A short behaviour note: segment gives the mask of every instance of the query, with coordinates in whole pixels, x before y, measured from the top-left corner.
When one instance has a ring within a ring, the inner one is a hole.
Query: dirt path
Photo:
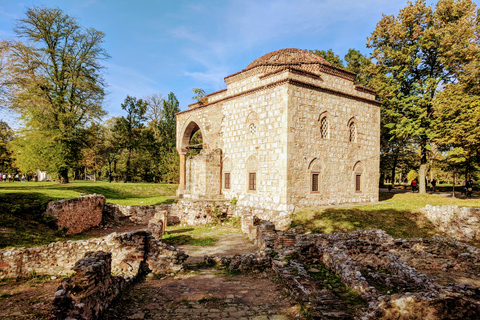
[[[232,276],[213,269],[203,269],[180,274],[173,278],[168,278],[161,280],[148,280],[135,286],[114,303],[103,319],[109,320],[118,319],[230,319],[273,320],[304,319],[300,313],[299,307],[282,292],[280,285],[269,278],[243,275]]]
[[[303,319],[298,305],[284,294],[280,285],[273,280],[273,276],[245,275],[231,275],[224,271],[211,268],[199,269],[194,266],[202,262],[204,255],[219,255],[232,256],[238,254],[246,254],[255,252],[255,246],[237,229],[221,227],[206,233],[202,233],[200,237],[214,237],[218,239],[214,246],[175,245],[190,256],[186,263],[191,269],[177,275],[159,280],[147,280],[133,287],[112,305],[104,319],[233,319],[272,320]],[[167,230],[170,233],[182,233],[189,228],[179,228]]]
[[[252,253],[256,251],[256,249],[254,245],[240,230],[229,227],[220,227],[206,233],[202,233],[201,237],[213,237],[219,240],[213,246],[204,246],[182,245],[176,245],[176,247],[186,252],[189,256],[186,262],[187,265],[195,265],[203,261],[204,255],[218,255],[227,256],[242,255]],[[172,233],[172,230],[168,231]]]

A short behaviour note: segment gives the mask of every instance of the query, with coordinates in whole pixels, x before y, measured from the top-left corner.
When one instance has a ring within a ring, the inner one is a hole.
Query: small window
[[[355,123],[351,123],[349,126],[349,141],[352,142],[356,142],[356,128]]]
[[[256,131],[256,127],[255,124],[251,123],[249,126],[249,130],[251,135],[255,135]]]
[[[328,139],[329,137],[329,123],[327,117],[323,117],[321,120],[321,138],[324,139]]]
[[[361,192],[361,174],[356,174],[355,185],[355,191],[357,192]]]
[[[224,188],[226,189],[230,189],[230,173],[225,173],[224,176]]]
[[[256,190],[256,173],[249,173],[249,190],[253,191]]]
[[[312,182],[311,191],[314,192],[318,192],[319,190],[319,174],[317,173],[312,173],[312,177],[311,182]]]

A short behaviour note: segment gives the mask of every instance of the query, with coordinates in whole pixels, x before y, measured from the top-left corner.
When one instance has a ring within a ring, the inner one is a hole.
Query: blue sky
[[[104,47],[111,56],[105,63],[109,93],[103,107],[112,116],[122,115],[121,104],[128,94],[139,98],[152,93],[161,93],[165,98],[171,91],[178,97],[182,111],[192,102],[192,88],[202,88],[208,93],[225,88],[224,77],[241,70],[254,60],[266,53],[284,48],[331,50],[343,57],[350,47],[367,54],[366,40],[383,14],[395,14],[407,4],[406,0],[233,0],[184,1],[180,0],[42,0],[0,0],[0,39],[14,38],[13,29],[16,19],[23,17],[26,8],[34,5],[60,8],[70,15],[77,17],[81,25],[103,31],[106,35]]]

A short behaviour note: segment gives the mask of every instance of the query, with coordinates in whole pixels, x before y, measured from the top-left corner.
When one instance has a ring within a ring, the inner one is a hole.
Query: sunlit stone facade
[[[301,207],[345,203],[378,201],[380,132],[380,103],[375,100],[375,92],[354,84],[355,73],[334,67],[322,58],[307,51],[296,49],[282,49],[265,55],[254,61],[243,70],[224,79],[228,88],[208,95],[206,104],[195,103],[189,106],[189,110],[177,113],[177,148],[180,155],[180,183],[178,194],[186,198],[212,198],[238,199],[237,205],[265,210],[284,216]],[[203,137],[203,149],[200,155],[186,159],[190,138],[199,129]]]

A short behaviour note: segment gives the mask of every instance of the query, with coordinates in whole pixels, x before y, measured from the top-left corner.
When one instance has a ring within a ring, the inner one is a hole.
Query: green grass
[[[43,217],[48,202],[67,198],[71,198],[93,193],[104,194],[107,202],[124,205],[150,205],[164,203],[175,196],[176,185],[145,183],[118,183],[77,181],[66,185],[62,185],[50,182],[0,183],[0,249],[12,247],[28,247],[45,245],[52,242],[64,240],[77,240],[88,238],[82,235],[65,236],[63,230],[56,230],[49,220]]]
[[[370,205],[350,207],[343,207],[324,209],[320,207],[315,207],[303,208],[293,215],[292,220],[292,227],[297,226],[303,226],[308,231],[316,233],[350,232],[359,229],[366,229],[377,228],[382,229],[391,235],[396,238],[418,238],[416,237],[428,238],[438,232],[419,210],[423,208],[428,204],[437,205],[480,206],[480,200],[474,199],[456,199],[448,198],[436,195],[422,195],[415,193],[396,194],[388,193],[380,193],[380,203],[375,205]]]
[[[210,236],[212,232],[213,233],[218,234],[218,229],[214,226],[196,226],[186,227],[172,226],[168,226],[164,235],[162,239],[165,243],[172,245],[182,245],[205,246],[214,246],[218,239]]]
[[[101,181],[97,182],[83,181],[75,181],[72,183],[63,185],[52,182],[29,182],[23,183],[19,182],[11,183],[0,183],[0,194],[19,193],[31,193],[40,194],[51,199],[62,199],[71,198],[94,193],[101,194],[106,197],[107,202],[122,205],[154,205],[164,203],[175,197],[177,185],[173,184],[139,183],[110,183]]]
[[[323,284],[329,291],[333,293],[342,300],[350,305],[354,305],[365,306],[366,302],[355,290],[351,288],[346,286],[341,280],[339,276],[331,270],[327,268],[324,264],[312,266],[320,272],[313,273],[309,272],[310,276],[323,283]]]

